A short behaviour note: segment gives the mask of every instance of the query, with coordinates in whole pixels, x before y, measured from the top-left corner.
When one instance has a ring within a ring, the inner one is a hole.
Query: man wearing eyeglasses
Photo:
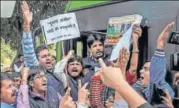
[[[29,68],[23,68],[21,73],[22,77],[22,82],[19,91],[17,99],[17,108],[58,108],[60,104],[61,97],[59,93],[52,87],[51,86],[47,86],[47,79],[46,75],[43,70],[42,68],[38,67],[31,67],[29,71]]]

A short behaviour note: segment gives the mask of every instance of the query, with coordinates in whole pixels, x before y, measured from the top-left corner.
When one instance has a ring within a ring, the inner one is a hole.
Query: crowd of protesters
[[[22,10],[24,22],[23,25],[22,46],[23,54],[18,56],[18,60],[13,67],[15,72],[11,71],[1,73],[1,84],[0,82],[1,90],[1,108],[175,108],[172,102],[175,97],[175,93],[171,85],[168,84],[165,79],[167,62],[164,49],[168,35],[174,25],[173,21],[167,25],[158,37],[156,49],[150,61],[146,61],[140,71],[140,78],[137,77],[137,73],[139,57],[139,43],[138,41],[142,34],[142,30],[140,26],[134,25],[132,33],[133,46],[131,52],[124,48],[121,49],[118,59],[114,61],[110,61],[104,51],[104,38],[98,34],[92,34],[88,36],[87,43],[90,52],[90,56],[84,58],[75,55],[73,50],[70,50],[66,56],[61,61],[55,62],[55,56],[51,56],[46,45],[41,45],[36,49],[34,49],[32,35],[30,28],[31,28],[32,15],[26,2],[22,2]],[[174,79],[174,85],[179,85],[179,73],[176,73]],[[128,69],[126,66],[130,64]],[[129,58],[131,54],[131,60]]]

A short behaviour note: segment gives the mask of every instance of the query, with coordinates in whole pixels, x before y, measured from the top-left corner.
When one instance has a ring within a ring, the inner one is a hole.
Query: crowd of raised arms
[[[34,50],[31,28],[32,15],[26,2],[23,0],[21,7],[22,8],[23,20],[22,46],[23,54],[18,56],[19,61],[14,64],[13,68],[14,71],[5,72],[1,73],[1,94],[0,92],[1,100],[1,108],[175,108],[172,102],[175,96],[175,93],[171,85],[168,84],[165,79],[167,62],[165,54],[165,46],[168,35],[174,25],[174,22],[169,23],[158,36],[156,49],[150,61],[146,61],[140,71],[140,77],[137,77],[138,61],[140,60],[139,55],[139,43],[138,41],[142,34],[141,26],[135,25],[132,30],[132,51],[130,52],[124,48],[121,49],[118,59],[114,61],[110,61],[108,56],[104,52],[104,38],[98,34],[92,34],[88,36],[87,43],[88,49],[89,47],[90,56],[84,58],[75,55],[73,50],[70,50],[67,55],[63,57],[63,59],[57,62],[55,61],[55,57],[50,55],[49,51],[46,45],[41,45]],[[179,73],[176,72],[173,85],[179,85]],[[129,58],[131,54],[131,60]]]

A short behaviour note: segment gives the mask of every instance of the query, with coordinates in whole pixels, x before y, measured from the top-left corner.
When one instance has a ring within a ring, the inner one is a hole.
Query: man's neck
[[[39,92],[39,91],[35,89],[34,88],[32,92],[44,98],[45,98],[45,92]]]
[[[106,58],[104,57],[106,56],[105,53],[102,57],[98,57],[98,58],[93,56],[91,56],[92,59],[96,61],[98,61],[99,58]]]

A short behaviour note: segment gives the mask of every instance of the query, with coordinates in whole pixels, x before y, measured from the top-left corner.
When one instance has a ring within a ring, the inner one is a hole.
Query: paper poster
[[[120,51],[123,47],[127,49],[129,51],[130,46],[131,42],[131,40],[132,28],[134,24],[139,24],[139,26],[142,20],[142,16],[138,15],[127,15],[129,16],[118,17],[114,17],[109,19],[109,25],[107,30],[107,34],[106,43],[108,45],[112,45],[113,47],[113,49],[111,55],[110,60],[115,60],[119,57]]]
[[[76,13],[68,13],[66,14],[62,14],[54,16],[44,20],[41,20],[40,23],[42,28],[42,32],[43,31],[46,38],[47,44],[50,44],[55,43],[59,41],[71,39],[75,38],[80,37],[80,32],[78,27],[77,20],[75,14]]]
[[[111,17],[108,22],[107,33],[106,43],[112,45],[110,44],[114,45],[118,42],[126,31],[134,24],[140,24],[141,20],[142,20],[142,16],[136,14],[134,15],[130,15],[119,17]]]

